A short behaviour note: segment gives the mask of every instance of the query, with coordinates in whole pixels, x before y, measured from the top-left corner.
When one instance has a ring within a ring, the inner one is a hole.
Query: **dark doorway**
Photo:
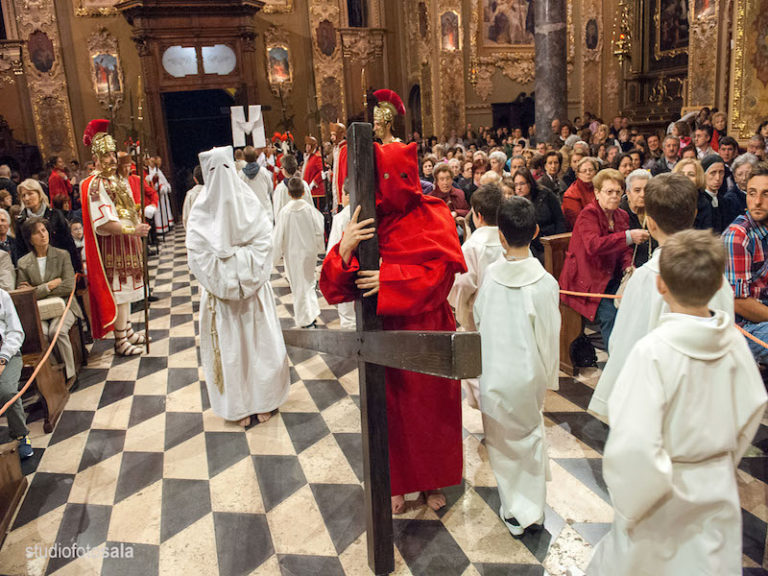
[[[411,88],[408,101],[409,105],[408,107],[411,114],[411,134],[406,136],[411,136],[413,132],[417,132],[423,137],[422,126],[421,101],[421,94],[420,85],[416,84]]]
[[[231,145],[232,141],[230,114],[230,107],[236,104],[229,92],[219,89],[162,93],[162,99],[169,141],[169,145],[174,173],[166,175],[174,187],[179,207],[185,192],[191,185],[191,175],[194,168],[198,163],[198,154],[215,146]]]
[[[496,129],[506,127],[510,129],[519,128],[523,129],[523,134],[527,134],[527,129],[535,123],[535,102],[533,94],[529,95],[522,91],[514,101],[507,103],[492,103],[493,125]]]

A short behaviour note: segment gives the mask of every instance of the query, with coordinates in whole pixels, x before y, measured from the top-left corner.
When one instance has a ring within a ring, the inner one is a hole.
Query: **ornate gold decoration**
[[[339,30],[341,23],[341,17],[339,5],[335,0],[309,0],[308,6],[313,53],[313,61],[317,107],[320,113],[321,120],[334,121],[345,116],[346,107],[343,81],[344,71]],[[336,42],[333,52],[329,55],[323,53],[319,47],[317,34],[318,26],[322,20],[328,20],[333,26],[336,35]],[[328,136],[327,122],[320,121],[324,137]]]
[[[667,77],[663,73],[658,77],[651,90],[648,100],[655,105],[659,105],[681,99],[683,95],[684,81],[681,77]]]
[[[706,106],[715,106],[717,85],[717,67],[714,63],[717,52],[718,24],[717,16],[719,8],[719,0],[712,0],[716,8],[706,16],[694,19],[690,29],[688,53],[688,74],[689,80],[686,105],[699,107]],[[697,0],[693,0],[694,5]]]
[[[88,37],[89,62],[95,94],[100,104],[107,109],[111,106],[113,110],[117,110],[124,100],[124,86],[123,72],[120,59],[117,40],[106,28],[102,28]],[[103,88],[103,83],[98,76],[98,72],[94,60],[100,55],[107,55],[115,58],[116,82],[108,78],[107,89]]]
[[[477,82],[474,86],[475,91],[481,99],[486,100],[492,91],[493,85],[492,78],[494,71],[498,69],[511,80],[523,84],[533,84],[535,73],[535,64],[534,60],[535,50],[534,45],[521,45],[506,47],[497,47],[490,49],[479,45],[479,35],[481,31],[480,20],[481,0],[473,0],[472,5],[472,11],[470,23],[470,62],[476,63],[477,77]]]
[[[731,66],[730,102],[728,107],[729,115],[729,133],[742,140],[749,138],[761,121],[768,117],[768,88],[758,74],[765,71],[758,71],[753,67],[752,62],[758,50],[765,49],[765,29],[761,30],[758,25],[762,17],[768,10],[768,0],[735,0],[735,20]]]
[[[465,111],[466,99],[464,75],[464,54],[461,48],[464,44],[462,21],[462,4],[460,0],[438,0],[434,16],[435,27],[434,34],[431,38],[437,48],[432,54],[439,55],[439,101],[441,105],[439,112],[439,123],[436,127],[435,134],[448,136],[451,130],[462,131],[465,125]],[[456,49],[452,50],[445,49],[443,35],[444,30],[442,25],[443,17],[447,13],[455,14],[457,26],[455,39]]]
[[[584,48],[581,52],[582,63],[581,68],[581,76],[578,89],[581,95],[580,99],[581,105],[581,115],[588,111],[598,115],[602,114],[602,95],[603,91],[600,87],[602,83],[601,58],[603,39],[605,31],[600,28],[604,26],[604,21],[602,9],[602,0],[582,0],[580,11],[582,15],[589,15],[582,18],[582,23],[578,32],[579,44]],[[590,19],[594,19],[598,25],[598,45],[601,49],[591,50],[586,49],[586,22]]]
[[[666,58],[672,58],[684,54],[688,51],[688,47],[682,47],[666,50],[661,50],[661,0],[656,0],[653,15],[654,34],[655,38],[654,47],[654,57],[656,61]],[[692,0],[690,4],[695,4],[696,0]],[[690,14],[689,16],[689,22],[691,22]]]
[[[61,52],[59,35],[54,4],[54,0],[14,0],[14,5],[17,16],[17,28],[27,39],[34,34],[39,38],[44,38],[47,42],[35,44],[22,52],[22,57],[32,109],[37,141],[43,157],[60,156],[69,159],[78,157],[74,134],[71,110]]]
[[[265,5],[262,12],[266,14],[283,13],[288,13],[293,11],[293,0],[265,0]]]
[[[340,30],[343,57],[350,58],[364,67],[368,65],[371,61],[379,60],[383,57],[384,47],[384,36],[386,31],[383,29],[361,28],[346,28]]]
[[[118,12],[114,6],[119,0],[76,0],[73,2],[75,15],[81,17],[86,16],[90,17],[97,16],[112,16],[117,14]]]
[[[16,40],[0,40],[0,84],[14,84],[16,76],[23,75],[24,72],[22,58],[22,50],[23,42]]]
[[[631,6],[631,0],[619,0],[614,25],[613,39],[612,43],[613,47],[613,55],[618,59],[620,66],[626,58],[628,61],[631,57],[632,48],[631,25],[632,21]]]
[[[279,28],[272,26],[264,32],[266,50],[265,48],[266,68],[268,72],[270,69],[270,64],[269,60],[271,50],[275,48],[284,48],[288,55],[288,62],[289,72],[287,80],[282,81],[269,74],[269,79],[270,91],[277,97],[287,97],[291,93],[293,86],[293,61],[291,57],[291,53],[288,36],[285,28]]]

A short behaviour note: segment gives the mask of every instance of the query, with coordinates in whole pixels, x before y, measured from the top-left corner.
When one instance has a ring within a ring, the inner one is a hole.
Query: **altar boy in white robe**
[[[318,254],[324,253],[324,222],[322,214],[312,205],[306,203],[302,198],[304,194],[303,179],[294,176],[287,181],[287,189],[291,199],[281,210],[278,215],[273,236],[274,262],[276,266],[283,256],[293,298],[294,318],[297,326],[305,328],[315,327],[320,311],[316,288],[316,270],[318,262]]]
[[[659,273],[659,262],[663,247],[669,237],[678,232],[692,227],[695,218],[698,195],[695,185],[685,175],[668,173],[656,176],[648,181],[644,195],[648,231],[659,245],[648,262],[634,271],[625,289],[617,315],[609,347],[609,358],[596,387],[589,405],[589,409],[603,416],[608,417],[607,404],[619,373],[628,359],[635,344],[658,325],[662,315],[669,310],[656,288],[656,283]],[[726,280],[708,303],[711,310],[721,310],[734,319],[734,294]]]
[[[757,430],[766,408],[766,393],[760,374],[747,344],[727,313],[709,310],[708,303],[722,284],[726,255],[721,240],[707,231],[686,230],[667,239],[659,260],[660,275],[656,286],[671,311],[662,315],[657,327],[637,343],[621,372],[608,403],[611,426],[603,457],[603,473],[614,507],[614,521],[610,531],[598,545],[586,573],[590,576],[679,576],[683,575],[738,576],[742,571],[741,510],[735,471]]]
[[[350,199],[348,185],[345,181],[342,187],[342,193],[341,202],[343,209],[333,216],[331,230],[329,234],[328,243],[326,252],[330,252],[340,241],[344,231],[351,218],[349,203]],[[355,302],[342,302],[337,305],[341,329],[356,329],[356,321]]]
[[[282,404],[289,392],[290,379],[287,355],[272,289],[269,281],[273,264],[271,239],[272,225],[268,215],[259,201],[237,174],[232,147],[223,147],[199,154],[205,186],[190,210],[186,241],[190,269],[202,287],[199,313],[201,358],[211,407],[217,415],[246,427],[256,420],[263,422]]]
[[[462,250],[467,267],[467,272],[457,274],[448,298],[449,303],[454,307],[456,318],[463,330],[476,331],[476,327],[473,314],[473,308],[479,287],[483,284],[487,267],[500,258],[503,252],[497,222],[497,214],[502,196],[501,188],[494,184],[487,184],[479,188],[472,196],[471,203],[472,209],[471,213],[476,230],[462,245]],[[479,409],[479,381],[475,378],[462,380],[462,386],[469,406]]]
[[[547,389],[558,390],[559,344],[560,319],[558,283],[529,252],[530,243],[538,232],[534,205],[522,196],[501,201],[497,219],[504,255],[489,266],[474,305],[474,318],[482,338],[483,345],[480,399],[486,445],[491,466],[497,481],[501,502],[500,515],[511,534],[521,536],[527,528],[533,529],[543,524],[547,481],[549,470],[542,410]]]

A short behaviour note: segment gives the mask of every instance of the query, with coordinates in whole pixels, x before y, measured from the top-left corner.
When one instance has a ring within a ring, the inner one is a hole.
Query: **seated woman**
[[[58,297],[67,300],[75,285],[75,274],[68,253],[50,245],[48,231],[42,218],[33,217],[27,219],[22,226],[22,237],[33,250],[18,260],[17,287],[34,287],[37,300],[43,300],[50,297]],[[69,336],[69,331],[76,319],[84,317],[76,299],[72,299],[72,306],[65,316],[56,347],[58,355],[65,366],[65,374],[68,386],[75,380],[76,372],[72,345]],[[56,332],[61,316],[58,316],[41,321],[43,330],[51,340]]]
[[[621,153],[615,159],[612,167],[619,171],[621,173],[622,177],[626,179],[633,170],[633,161],[631,155],[628,153]]]
[[[544,257],[544,250],[540,237],[566,232],[566,222],[561,210],[558,197],[551,190],[536,183],[530,171],[525,168],[521,168],[515,173],[513,181],[515,195],[528,198],[533,204],[535,208],[536,220],[539,227],[539,234],[532,242],[530,248],[533,255],[543,263]]]
[[[652,175],[647,170],[638,169],[631,172],[626,178],[626,193],[620,204],[620,208],[628,213],[630,229],[647,229],[644,199],[645,186]],[[650,259],[653,251],[658,247],[658,243],[651,237],[648,241],[634,246],[632,263],[635,268],[642,266]]]
[[[28,218],[35,217],[44,219],[48,232],[51,245],[68,252],[73,269],[77,272],[82,272],[82,264],[78,250],[71,235],[69,224],[64,214],[59,210],[50,208],[46,197],[39,182],[33,179],[26,179],[18,185],[18,192],[23,208],[19,214],[16,223],[18,231]],[[25,242],[18,242],[18,252],[19,258],[28,252],[33,248]]]
[[[568,230],[572,230],[578,216],[582,209],[593,202],[595,198],[594,187],[592,181],[600,167],[597,159],[593,157],[586,157],[578,162],[576,173],[578,175],[576,180],[566,191],[563,197],[562,206],[562,210],[567,222]]]
[[[620,173],[613,169],[604,169],[594,179],[596,199],[582,210],[576,221],[559,281],[562,290],[595,294],[615,294],[625,271],[631,267],[632,253],[630,246],[649,240],[649,232],[639,229],[629,230],[629,216],[619,206],[624,190],[624,180]],[[616,314],[614,299],[576,296],[561,294],[561,301],[591,321],[597,320],[600,324],[603,343],[607,349]]]
[[[703,169],[700,162],[698,160],[690,158],[685,158],[676,163],[672,171],[674,173],[681,173],[691,180],[695,185],[697,190],[703,190],[705,185],[705,177]]]

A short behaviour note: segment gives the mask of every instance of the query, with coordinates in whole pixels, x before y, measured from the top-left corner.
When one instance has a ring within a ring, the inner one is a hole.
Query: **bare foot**
[[[432,490],[424,493],[427,506],[433,510],[437,511],[446,505],[446,498],[442,491],[438,490]]]
[[[392,513],[397,515],[398,514],[402,514],[405,510],[405,500],[403,495],[391,496]]]
[[[271,412],[266,412],[268,413],[263,413],[257,414],[257,418],[259,423],[264,423],[268,421],[271,418],[272,414]]]
[[[238,421],[238,425],[245,428],[246,427],[250,425],[251,421],[251,416],[248,416]]]

